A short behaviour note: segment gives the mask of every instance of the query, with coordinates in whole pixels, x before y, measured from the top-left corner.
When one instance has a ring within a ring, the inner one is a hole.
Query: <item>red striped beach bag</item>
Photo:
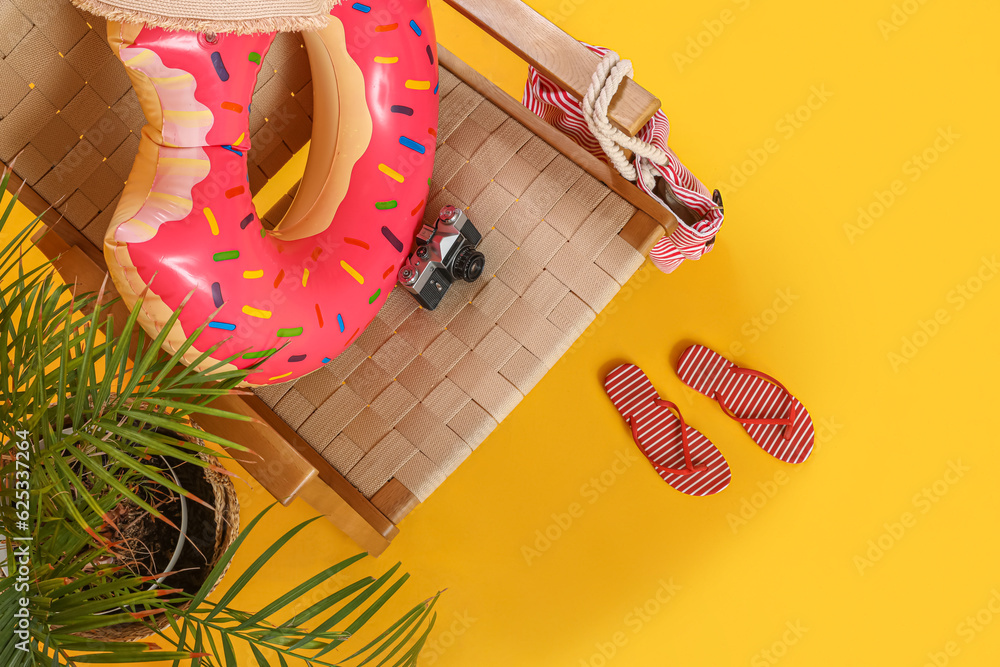
[[[548,122],[559,129],[592,154],[613,165],[627,178],[674,213],[679,223],[674,232],[660,240],[650,252],[650,259],[662,271],[669,274],[686,259],[698,259],[712,248],[724,216],[721,197],[718,191],[710,192],[680,161],[668,146],[669,121],[660,109],[633,139],[613,128],[607,118],[607,106],[623,77],[632,75],[631,62],[621,61],[611,49],[584,44],[590,49],[604,58],[586,98],[580,102],[531,66],[522,104]],[[669,205],[670,198],[678,200],[695,214],[681,217]],[[624,156],[623,147],[631,150],[634,156],[630,160]]]

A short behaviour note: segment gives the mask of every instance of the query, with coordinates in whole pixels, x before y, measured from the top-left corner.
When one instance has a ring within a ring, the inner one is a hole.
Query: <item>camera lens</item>
[[[483,272],[485,265],[485,258],[483,254],[477,251],[472,247],[467,246],[461,249],[456,257],[453,267],[453,273],[455,277],[471,283],[478,279]]]

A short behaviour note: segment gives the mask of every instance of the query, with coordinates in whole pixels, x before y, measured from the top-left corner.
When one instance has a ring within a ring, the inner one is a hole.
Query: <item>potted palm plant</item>
[[[50,264],[25,269],[18,251],[33,229],[17,232],[0,252],[0,338],[9,358],[0,368],[0,664],[7,666],[173,661],[174,665],[237,667],[238,654],[249,652],[257,664],[360,665],[380,657],[379,665],[413,666],[433,624],[436,596],[420,603],[363,646],[343,645],[369,623],[408,578],[396,565],[379,577],[359,577],[340,589],[329,583],[366,554],[331,565],[256,611],[237,610],[230,604],[261,568],[311,522],[302,523],[275,540],[216,600],[212,595],[237,552],[268,510],[259,515],[241,532],[235,492],[217,451],[205,445],[190,417],[205,414],[242,419],[211,406],[213,399],[236,390],[245,375],[224,361],[202,371],[179,363],[201,331],[197,329],[172,355],[161,351],[162,340],[149,340],[136,326],[139,304],[115,336],[115,323],[101,294],[78,295],[57,279]],[[336,589],[306,609],[292,614],[290,605],[305,595],[327,587]],[[4,203],[0,194],[0,234],[7,222],[17,196]],[[240,451],[240,444],[213,437],[219,444]],[[0,193],[6,192],[9,174],[3,174]]]

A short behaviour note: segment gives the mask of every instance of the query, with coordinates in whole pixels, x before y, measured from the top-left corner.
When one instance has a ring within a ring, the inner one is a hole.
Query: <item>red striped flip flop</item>
[[[631,429],[633,440],[665,482],[677,490],[692,496],[705,496],[718,493],[727,487],[731,479],[729,466],[719,450],[702,434],[686,424],[676,405],[661,398],[644,372],[635,365],[625,363],[611,371],[605,380],[605,388],[613,403]]]
[[[801,463],[809,457],[814,447],[814,430],[811,418],[802,404],[777,380],[761,372],[739,367],[709,348],[701,345],[692,345],[683,352],[677,362],[677,372],[681,380],[694,390],[718,401],[724,412],[731,418],[741,423],[754,441],[765,451],[780,460],[790,463]]]

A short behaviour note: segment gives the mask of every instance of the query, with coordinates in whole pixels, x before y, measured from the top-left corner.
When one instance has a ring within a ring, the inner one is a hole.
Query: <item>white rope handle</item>
[[[667,166],[669,158],[666,152],[635,137],[630,136],[614,127],[608,118],[608,108],[611,100],[618,90],[623,80],[633,74],[632,61],[622,61],[617,53],[609,52],[602,60],[582,101],[583,114],[589,129],[598,141],[602,149],[622,176],[631,181],[637,181],[639,174],[636,168],[625,155],[623,149],[628,149],[636,155],[661,166]]]

